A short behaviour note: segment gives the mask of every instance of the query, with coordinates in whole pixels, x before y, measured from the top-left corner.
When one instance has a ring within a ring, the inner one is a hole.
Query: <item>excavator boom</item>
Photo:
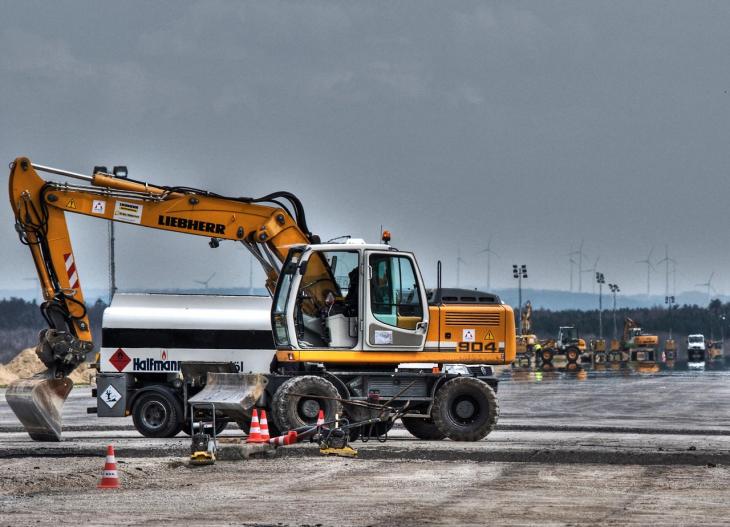
[[[49,370],[35,377],[13,383],[6,393],[8,403],[34,440],[61,440],[61,407],[74,385],[68,376],[93,349],[90,326],[64,213],[74,213],[156,229],[209,237],[211,246],[215,248],[221,240],[234,240],[243,243],[261,264],[266,274],[266,286],[273,294],[284,261],[290,247],[318,242],[318,238],[309,232],[301,203],[292,193],[280,192],[259,198],[227,197],[194,188],[157,186],[97,171],[90,176],[33,164],[26,158],[18,158],[11,165],[9,184],[10,200],[20,240],[30,249],[43,292],[42,313],[49,327],[41,332],[36,353]],[[43,180],[37,172],[45,172],[85,181],[85,186]],[[293,212],[284,205],[287,201]]]

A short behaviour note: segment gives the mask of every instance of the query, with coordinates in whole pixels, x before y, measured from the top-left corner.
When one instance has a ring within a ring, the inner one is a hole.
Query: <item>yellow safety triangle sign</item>
[[[74,199],[70,199],[67,204],[66,207],[70,209],[77,209],[77,207]]]
[[[485,339],[488,340],[494,340],[494,336],[491,331],[492,330],[488,330]]]

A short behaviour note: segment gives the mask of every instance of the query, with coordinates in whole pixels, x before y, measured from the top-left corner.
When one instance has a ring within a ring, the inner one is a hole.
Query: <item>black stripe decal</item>
[[[106,348],[168,348],[211,349],[274,349],[273,336],[271,330],[216,330],[194,329],[150,329],[128,328],[102,328],[102,346]]]

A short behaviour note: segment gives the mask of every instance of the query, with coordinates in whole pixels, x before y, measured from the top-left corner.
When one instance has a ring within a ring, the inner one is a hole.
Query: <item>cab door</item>
[[[417,265],[412,255],[408,253],[366,251],[365,256],[365,271],[367,279],[364,285],[363,306],[365,315],[364,348],[374,350],[392,349],[421,350],[424,346],[428,325],[428,312],[425,291]]]

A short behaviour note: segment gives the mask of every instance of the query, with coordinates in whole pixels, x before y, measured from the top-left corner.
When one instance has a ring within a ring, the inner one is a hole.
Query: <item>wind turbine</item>
[[[650,294],[650,274],[652,270],[655,270],[655,268],[651,261],[651,257],[654,249],[653,245],[650,250],[646,259],[635,262],[638,263],[643,263],[647,265],[647,296],[651,295]]]
[[[584,243],[584,239],[581,239],[578,250],[569,252],[568,254],[571,265],[571,292],[573,289],[572,285],[573,283],[572,276],[573,278],[573,265],[576,264],[578,265],[578,286],[579,292],[582,292],[582,278],[583,266],[582,268],[583,257],[586,256],[583,250]],[[577,263],[572,257],[577,255],[578,259]]]
[[[491,291],[491,256],[493,255],[499,258],[499,255],[491,249],[492,238],[490,237],[489,241],[486,248],[476,254],[487,254],[487,291]]]
[[[708,301],[708,303],[711,299],[711,292],[713,291],[717,292],[717,291],[712,285],[712,280],[714,276],[715,272],[713,271],[710,276],[707,282],[699,284],[696,284],[697,287],[707,287]]]
[[[199,280],[195,280],[193,281],[204,286],[205,289],[208,289],[208,285],[209,283],[215,275],[216,274],[215,272],[211,274],[208,279],[203,281]]]
[[[595,274],[597,270],[597,265],[600,259],[599,255],[595,260],[593,266],[580,271],[583,273],[590,273]],[[592,281],[592,293],[595,294],[595,281]]]
[[[658,264],[665,263],[665,297],[669,297],[669,277],[670,271],[669,266],[671,262],[676,270],[676,260],[669,257],[668,249],[668,245],[665,245],[665,256],[663,259],[656,262]]]
[[[456,283],[458,289],[460,286],[460,275],[461,265],[466,264],[465,260],[461,257],[461,253],[460,248],[457,249],[456,268]]]

